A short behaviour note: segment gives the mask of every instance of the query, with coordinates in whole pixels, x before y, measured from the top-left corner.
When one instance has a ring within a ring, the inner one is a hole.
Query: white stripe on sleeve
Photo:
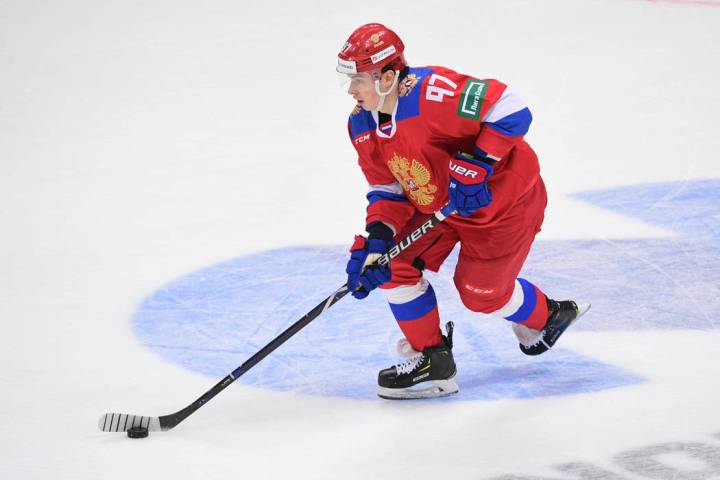
[[[501,97],[488,112],[482,122],[492,123],[521,110],[527,107],[526,103],[520,98],[511,89],[506,88]]]

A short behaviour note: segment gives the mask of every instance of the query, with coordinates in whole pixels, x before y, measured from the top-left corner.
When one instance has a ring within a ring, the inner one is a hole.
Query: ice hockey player
[[[392,312],[405,337],[398,346],[409,360],[378,372],[379,396],[390,399],[424,398],[448,395],[458,391],[452,348],[452,322],[448,322],[446,336],[440,331],[440,319],[435,292],[423,275],[423,269],[437,271],[458,241],[461,247],[453,278],[463,304],[472,311],[491,314],[509,321],[519,341],[520,350],[527,355],[539,355],[551,348],[569,325],[590,307],[570,301],[552,301],[539,287],[518,275],[543,221],[547,197],[536,154],[523,139],[532,120],[528,107],[512,90],[498,80],[474,78],[443,67],[409,67],[405,60],[403,42],[392,30],[376,22],[357,28],[350,36],[338,55],[337,71],[349,81],[348,92],[356,102],[348,123],[349,136],[358,154],[358,161],[369,185],[366,225],[367,237],[356,236],[347,265],[348,287],[355,298],[362,299],[378,286],[384,291]],[[441,208],[448,218],[384,267],[373,265],[374,260]]]

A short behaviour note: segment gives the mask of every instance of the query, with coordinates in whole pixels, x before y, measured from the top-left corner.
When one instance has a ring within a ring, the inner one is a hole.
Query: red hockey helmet
[[[354,74],[364,72],[378,72],[384,67],[390,65],[393,70],[400,70],[407,65],[404,56],[404,44],[396,33],[383,25],[378,23],[370,23],[361,26],[354,31],[345,43],[338,55],[337,72],[345,74]]]

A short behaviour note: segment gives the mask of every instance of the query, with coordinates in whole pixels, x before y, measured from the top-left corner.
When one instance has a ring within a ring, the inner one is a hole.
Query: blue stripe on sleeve
[[[406,303],[398,304],[389,303],[392,312],[397,321],[409,321],[418,319],[432,311],[436,307],[437,303],[436,297],[433,289],[431,285],[429,285],[427,291],[417,298]]]
[[[517,312],[506,318],[508,320],[514,322],[522,322],[528,319],[535,307],[537,299],[535,287],[529,282],[521,278],[517,278],[522,288],[524,298],[521,306]]]
[[[521,136],[526,134],[532,121],[532,115],[529,109],[526,106],[525,108],[509,115],[493,123],[487,123],[487,126],[500,133],[512,137]]]
[[[407,201],[407,197],[404,195],[380,191],[370,191],[366,196],[370,205],[376,202],[381,200],[400,201]]]

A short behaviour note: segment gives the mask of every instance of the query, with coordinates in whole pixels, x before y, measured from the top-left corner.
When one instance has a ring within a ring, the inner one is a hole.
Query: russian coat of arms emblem
[[[393,175],[399,182],[412,201],[418,205],[424,206],[432,203],[435,198],[435,193],[438,189],[437,186],[431,183],[432,176],[430,170],[415,159],[410,160],[395,153],[392,158],[388,161],[388,166]]]

